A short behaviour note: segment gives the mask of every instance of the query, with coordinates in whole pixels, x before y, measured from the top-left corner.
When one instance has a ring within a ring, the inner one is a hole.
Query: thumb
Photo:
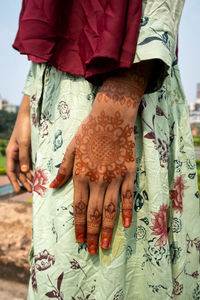
[[[28,171],[30,167],[30,145],[29,145],[25,143],[21,143],[20,145],[19,143],[19,156],[20,168],[22,172],[28,172]]]
[[[50,185],[50,188],[58,188],[64,185],[68,180],[71,177],[74,164],[75,154],[75,138],[73,138],[67,148],[63,159],[58,171],[57,175]]]

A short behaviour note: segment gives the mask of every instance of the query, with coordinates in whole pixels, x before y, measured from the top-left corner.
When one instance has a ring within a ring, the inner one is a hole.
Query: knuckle
[[[83,183],[87,181],[87,178],[85,174],[77,174],[77,176],[74,172],[73,176],[73,180],[78,183]]]
[[[88,212],[87,216],[87,220],[88,228],[92,228],[99,227],[101,223],[102,213],[103,212],[99,211],[96,207],[95,209],[89,212]]]
[[[24,162],[28,161],[28,156],[23,154],[22,156],[21,154],[19,158],[20,162]]]
[[[128,168],[126,175],[131,178],[135,176],[136,172],[136,167],[135,166],[133,167]]]
[[[13,151],[12,147],[8,145],[6,148],[6,155],[10,155]]]
[[[111,235],[112,235],[113,231],[113,227],[108,226],[110,227],[103,225],[101,231],[102,234]]]
[[[100,187],[98,188],[104,188],[107,184],[108,186],[108,182],[102,177],[99,177],[97,181],[96,180],[96,184]]]
[[[104,212],[103,217],[105,223],[105,220],[110,223],[114,223],[117,213],[117,208],[115,204],[111,201],[111,202],[104,206]]]
[[[29,147],[29,142],[27,140],[21,139],[19,141],[19,146],[25,148]]]
[[[93,241],[98,240],[99,236],[99,232],[95,233],[93,232],[95,231],[90,231],[88,228],[87,235],[87,241],[91,241],[89,242]]]

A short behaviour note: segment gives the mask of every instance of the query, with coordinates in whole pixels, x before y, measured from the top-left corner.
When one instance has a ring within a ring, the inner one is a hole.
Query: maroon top
[[[98,74],[105,74],[118,68],[130,68],[133,62],[138,34],[142,8],[142,0],[33,0],[23,0],[22,9],[20,15],[18,32],[13,45],[21,54],[27,54],[29,59],[35,62],[40,63],[49,62],[59,70],[73,74],[85,76],[86,79],[93,81]]]

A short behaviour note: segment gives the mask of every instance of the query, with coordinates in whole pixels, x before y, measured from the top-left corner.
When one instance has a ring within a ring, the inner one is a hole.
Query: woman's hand
[[[105,81],[101,89],[97,95],[91,112],[87,118],[82,122],[75,136],[67,148],[62,162],[57,175],[49,187],[56,188],[61,187],[70,178],[73,169],[74,193],[74,206],[75,232],[77,241],[83,243],[87,234],[87,241],[88,249],[91,254],[96,254],[98,249],[99,234],[101,230],[101,247],[106,250],[110,247],[114,225],[117,213],[119,192],[121,186],[122,211],[123,223],[124,227],[130,227],[132,219],[133,193],[135,172],[136,172],[135,151],[135,142],[133,129],[137,114],[138,107],[145,90],[151,69],[151,63],[144,64],[140,63],[129,70],[120,71]]]
[[[19,182],[25,187],[28,192],[32,192],[32,184],[31,164],[32,166],[31,159],[31,155],[30,150],[31,152],[30,127],[30,96],[24,95],[18,114],[14,129],[12,134],[8,145],[6,151],[6,171],[9,179],[16,193],[20,192],[20,187]]]

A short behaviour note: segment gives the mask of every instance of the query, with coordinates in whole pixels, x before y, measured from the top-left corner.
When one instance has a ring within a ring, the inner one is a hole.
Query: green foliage
[[[0,175],[6,175],[6,169],[5,168],[1,168],[0,166]]]
[[[194,146],[200,146],[200,136],[193,136],[194,144]]]
[[[0,154],[0,168],[5,168],[6,166],[6,156],[2,156],[1,151]]]
[[[6,156],[6,149],[4,148],[0,148],[0,152],[2,156]]]
[[[6,148],[9,141],[8,139],[0,139],[0,148]]]
[[[200,176],[198,182],[198,186],[199,196],[200,194]]]
[[[0,174],[3,175],[5,174],[6,160],[6,152],[5,154],[6,147],[8,143],[8,140],[4,139],[0,139]]]
[[[197,169],[199,169],[200,171],[200,160],[196,160]]]
[[[3,139],[9,139],[11,135],[16,119],[18,113],[8,112],[4,110],[0,110],[0,138]]]
[[[198,180],[198,184],[199,196],[200,194],[200,160],[198,160],[196,161],[197,169]]]

